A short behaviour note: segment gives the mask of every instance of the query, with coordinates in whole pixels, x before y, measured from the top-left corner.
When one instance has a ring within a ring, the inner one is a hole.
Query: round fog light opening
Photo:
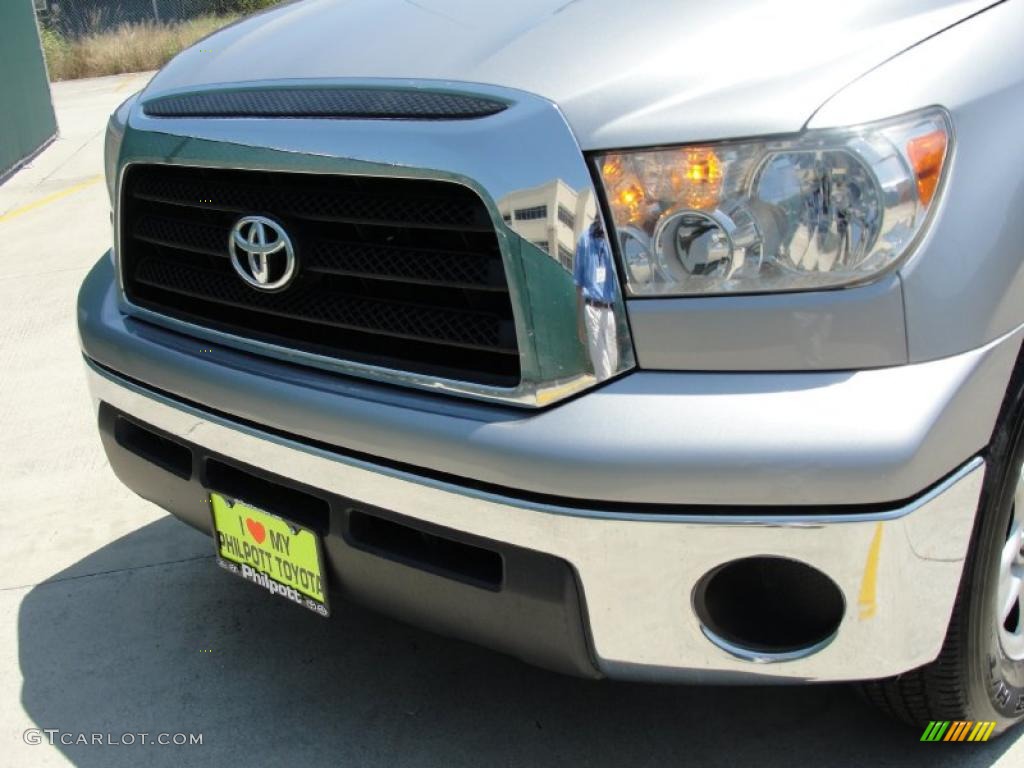
[[[731,561],[711,570],[700,579],[693,593],[693,607],[709,640],[734,655],[753,661],[778,661],[804,657],[824,648],[835,636],[845,611],[845,603],[841,590],[829,576],[807,564],[779,556],[757,556]]]

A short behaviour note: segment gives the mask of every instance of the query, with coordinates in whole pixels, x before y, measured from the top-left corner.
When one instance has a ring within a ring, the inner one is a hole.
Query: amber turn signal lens
[[[640,217],[641,207],[644,200],[644,193],[642,188],[634,183],[630,183],[619,190],[617,197],[618,204],[627,211],[628,220],[632,222],[638,221]]]
[[[671,178],[674,189],[685,206],[694,209],[713,209],[719,201],[723,175],[721,162],[717,154],[709,148],[690,148],[683,151],[681,167],[673,172]]]
[[[934,196],[941,173],[945,157],[947,145],[947,138],[946,133],[940,130],[936,130],[910,140],[907,144],[907,153],[914,170],[920,202],[924,206],[928,206]]]
[[[622,157],[617,155],[610,155],[604,159],[602,166],[602,175],[607,183],[611,183],[619,179],[623,174],[624,170]]]

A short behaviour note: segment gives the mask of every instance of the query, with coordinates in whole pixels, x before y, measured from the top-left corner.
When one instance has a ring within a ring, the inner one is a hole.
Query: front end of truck
[[[991,173],[992,146],[1012,133],[1010,88],[1000,42],[1023,18],[1012,2],[962,22],[963,9],[863,30],[892,49],[855,47],[825,59],[784,96],[792,63],[780,65],[774,97],[763,102],[725,87],[609,104],[593,83],[553,94],[528,81],[495,76],[494,56],[422,67],[389,61],[341,65],[323,57],[293,72],[263,61],[242,77],[256,44],[282,44],[327,4],[301,3],[244,22],[210,39],[222,62],[188,51],[112,116],[106,150],[116,246],[94,267],[79,293],[79,330],[100,431],[111,466],[124,484],[215,539],[222,563],[263,586],[280,583],[319,613],[338,612],[342,596],[436,631],[483,644],[551,669],[589,677],[685,682],[870,681],[921,669],[943,654],[986,500],[1006,472],[992,439],[1009,417],[1021,340],[1019,224],[1009,215],[1021,175]],[[307,535],[318,588],[252,559],[273,519]],[[949,51],[989,40],[971,78],[951,79]],[[349,35],[368,3],[318,16],[320,27]],[[567,10],[532,39],[588,22]],[[1003,616],[1005,651],[1022,632]],[[1020,170],[1020,146],[1004,150],[1005,165]],[[879,89],[913,72],[912,88]],[[569,60],[555,80],[580,77]],[[240,509],[238,533],[224,528]]]

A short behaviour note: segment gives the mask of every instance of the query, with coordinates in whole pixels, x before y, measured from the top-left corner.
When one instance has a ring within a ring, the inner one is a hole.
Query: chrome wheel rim
[[[1006,656],[1016,661],[1024,660],[1024,467],[1019,473],[1007,537],[1000,554],[997,606],[997,620],[1001,647]]]

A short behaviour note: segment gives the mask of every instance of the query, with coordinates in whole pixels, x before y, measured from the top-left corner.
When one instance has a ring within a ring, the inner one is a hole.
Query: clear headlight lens
[[[793,139],[728,142],[713,145],[610,153],[597,158],[626,271],[627,288],[631,295],[702,295],[820,289],[867,281],[898,264],[920,232],[939,189],[950,142],[950,129],[945,111],[932,109],[895,119],[848,129],[810,132]]]

